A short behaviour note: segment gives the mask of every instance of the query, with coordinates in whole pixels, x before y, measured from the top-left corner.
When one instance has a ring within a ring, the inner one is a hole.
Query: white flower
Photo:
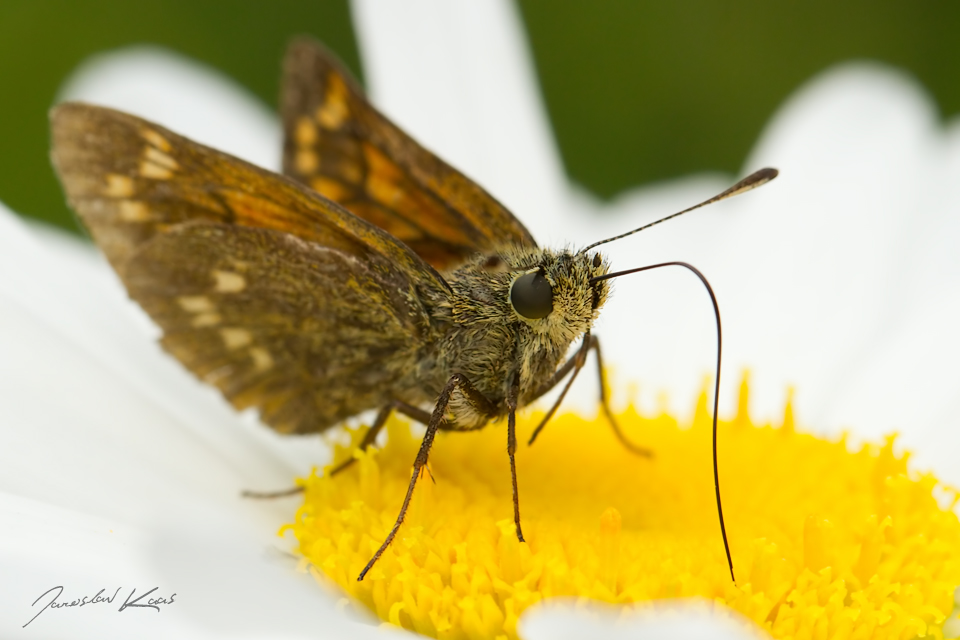
[[[87,246],[57,232],[33,228],[0,209],[0,509],[1,635],[12,638],[38,610],[29,603],[53,586],[64,585],[63,601],[121,587],[119,599],[157,587],[160,595],[178,594],[161,612],[92,605],[79,609],[47,610],[26,629],[44,637],[375,637],[394,632],[352,620],[281,552],[273,532],[291,516],[289,503],[242,501],[240,489],[281,487],[329,456],[319,439],[279,439],[248,415],[236,416],[214,391],[197,383],[145,336],[157,333],[125,295],[104,261]],[[776,115],[745,164],[744,173],[768,164],[781,169],[781,178],[764,189],[607,246],[616,269],[682,258],[702,268],[716,288],[724,321],[725,376],[720,411],[730,413],[740,367],[752,368],[754,414],[779,417],[787,384],[794,384],[799,422],[870,438],[897,429],[919,465],[958,485],[960,338],[956,330],[960,301],[960,145],[955,126],[944,128],[924,91],[894,69],[859,64],[829,70],[798,92]],[[552,139],[516,13],[507,3],[403,2],[363,0],[353,6],[373,102],[415,137],[475,179],[513,210],[542,244],[587,244],[696,203],[728,186],[733,177],[701,176],[636,190],[603,205],[567,182]],[[279,156],[279,128],[264,107],[214,72],[160,51],[136,50],[93,61],[65,87],[64,96],[120,107],[273,169]],[[643,403],[667,388],[676,407],[689,406],[714,356],[713,319],[701,285],[687,273],[665,271],[619,281],[598,330],[619,381],[640,381]],[[522,623],[526,638],[548,638],[581,623],[543,610]],[[582,376],[574,403],[593,409],[596,388]]]

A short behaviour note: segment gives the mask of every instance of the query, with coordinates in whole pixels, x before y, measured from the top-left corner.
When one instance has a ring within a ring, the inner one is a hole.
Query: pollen
[[[399,535],[362,582],[356,578],[392,527],[405,493],[422,432],[395,418],[388,423],[386,444],[381,450],[355,451],[365,429],[351,432],[353,446],[338,447],[336,462],[354,455],[356,464],[331,479],[315,472],[301,481],[306,496],[293,522],[280,531],[294,533],[297,547],[318,582],[337,584],[357,603],[388,623],[436,638],[517,638],[517,619],[529,606],[560,595],[621,606],[625,614],[651,600],[699,597],[742,613],[773,638],[944,638],[953,633],[954,590],[960,583],[960,495],[931,475],[908,469],[908,454],[898,452],[893,435],[881,443],[854,444],[848,436],[826,439],[797,430],[789,400],[781,424],[755,424],[746,413],[747,383],[742,384],[739,415],[720,424],[718,452],[723,509],[737,582],[730,581],[714,497],[710,416],[704,391],[689,424],[681,424],[670,415],[645,416],[630,407],[617,417],[629,439],[655,451],[651,460],[626,451],[603,418],[587,419],[569,414],[554,418],[531,448],[521,444],[517,456],[521,520],[526,541],[519,542],[514,531],[505,423],[468,433],[439,433]],[[518,419],[518,441],[526,442],[542,415],[532,412]]]

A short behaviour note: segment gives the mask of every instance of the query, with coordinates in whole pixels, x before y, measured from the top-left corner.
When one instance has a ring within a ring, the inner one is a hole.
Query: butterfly
[[[566,379],[565,393],[593,350],[599,363],[599,341],[590,331],[609,293],[610,263],[592,247],[579,251],[539,248],[526,227],[488,193],[409,137],[374,108],[334,56],[312,39],[292,42],[285,59],[281,111],[284,129],[283,176],[191,141],[156,124],[112,109],[77,103],[60,104],[51,112],[52,160],[71,205],[134,299],[162,329],[161,346],[202,380],[218,388],[236,409],[256,408],[263,422],[284,435],[322,432],[364,411],[378,412],[360,447],[369,447],[393,411],[404,414],[428,426],[396,525],[358,579],[364,576],[397,534],[438,430],[473,430],[506,416],[516,534],[522,540],[515,460],[515,413]],[[711,201],[739,193],[771,179],[775,172],[747,179]],[[649,454],[624,439],[611,415],[601,383],[601,403],[618,436],[637,453]],[[567,357],[577,338],[582,345]]]

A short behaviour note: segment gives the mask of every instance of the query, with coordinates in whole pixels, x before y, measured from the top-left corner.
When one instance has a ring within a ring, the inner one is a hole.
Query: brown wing
[[[314,40],[299,39],[290,44],[285,60],[281,110],[284,123],[284,173],[307,185],[408,244],[422,258],[441,271],[451,269],[478,252],[489,251],[503,244],[536,245],[530,234],[516,218],[484,190],[411,139],[369,104],[360,89],[331,53]]]
[[[127,265],[124,280],[131,295],[164,330],[162,345],[200,378],[218,387],[237,409],[258,406],[262,420],[281,432],[305,433],[322,430],[364,410],[385,405],[416,363],[419,344],[413,337],[406,308],[391,305],[384,279],[363,263],[340,252],[275,231],[203,222],[181,224],[146,244]]]
[[[53,160],[70,201],[126,285],[129,292],[164,330],[163,346],[201,378],[216,385],[236,407],[259,406],[263,420],[280,432],[319,431],[361,410],[382,405],[408,369],[429,330],[429,318],[420,301],[422,292],[446,286],[436,272],[408,249],[387,234],[296,183],[190,141],[147,121],[111,110],[70,103],[52,112]]]

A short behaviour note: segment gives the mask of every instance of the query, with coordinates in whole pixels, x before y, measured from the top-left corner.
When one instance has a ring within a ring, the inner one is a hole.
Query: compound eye
[[[545,317],[553,310],[553,292],[550,284],[542,272],[538,271],[525,274],[516,279],[511,288],[510,296],[512,305],[518,314],[529,319],[539,319]]]

